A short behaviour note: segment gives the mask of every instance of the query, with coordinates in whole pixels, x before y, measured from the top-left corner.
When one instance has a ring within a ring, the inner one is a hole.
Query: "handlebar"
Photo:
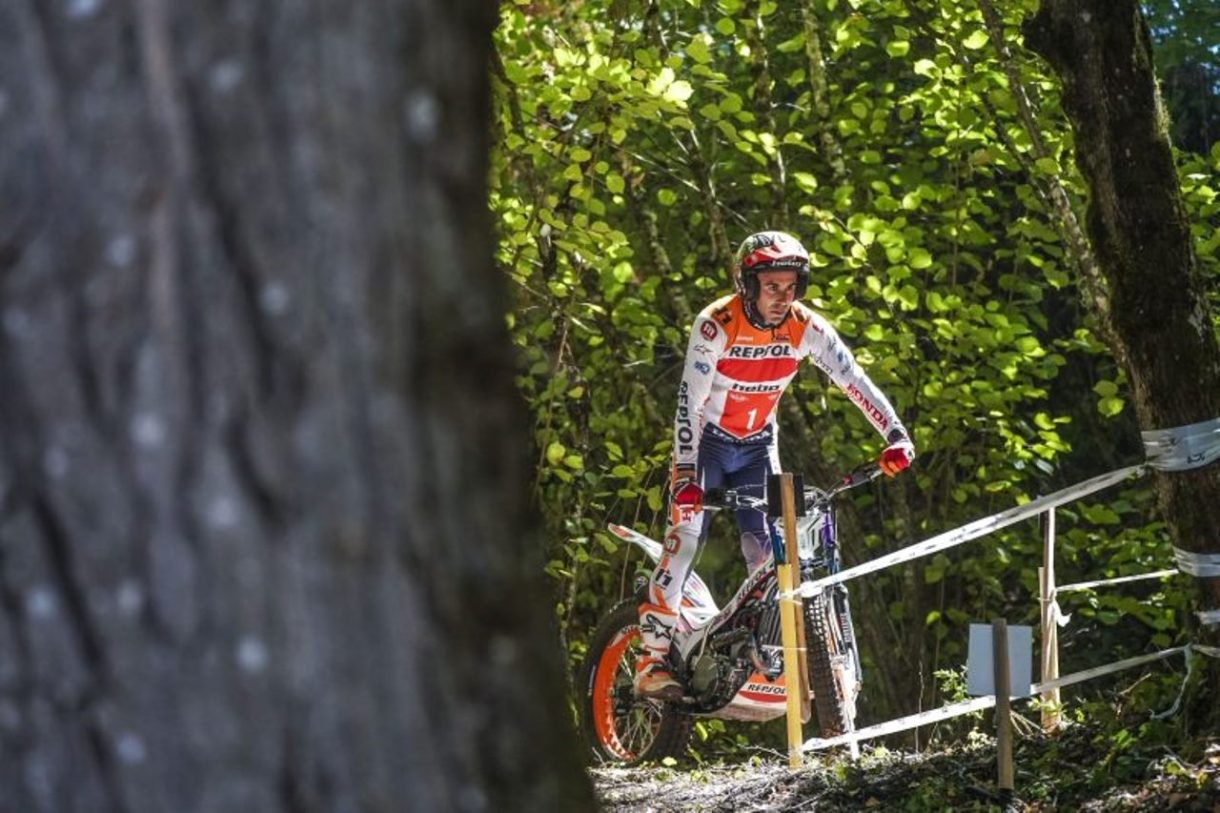
[[[820,502],[828,503],[841,493],[874,480],[882,473],[878,463],[869,463],[854,470],[845,476],[834,485],[826,489],[808,487],[804,489],[805,506],[810,507]],[[768,503],[766,497],[758,497],[742,494],[736,489],[712,488],[705,492],[703,498],[703,508],[713,510],[735,510],[749,508],[766,511]]]

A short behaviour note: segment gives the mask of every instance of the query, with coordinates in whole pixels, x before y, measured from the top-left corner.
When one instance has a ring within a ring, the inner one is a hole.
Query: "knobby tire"
[[[837,611],[830,591],[826,590],[806,600],[804,608],[808,669],[820,735],[823,739],[854,731],[853,713],[855,686],[855,672],[852,653],[848,651],[842,634]]]
[[[635,698],[632,684],[635,660],[640,650],[638,599],[632,598],[617,604],[595,629],[577,684],[583,693],[580,699],[581,731],[597,762],[630,765],[684,755],[691,739],[694,720],[670,704]]]

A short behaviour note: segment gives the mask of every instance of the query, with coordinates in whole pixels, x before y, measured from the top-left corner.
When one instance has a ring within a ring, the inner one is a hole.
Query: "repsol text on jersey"
[[[689,389],[686,381],[682,381],[679,390],[677,418],[677,438],[679,454],[687,454],[693,451],[694,434],[690,412],[690,406]]]
[[[728,352],[729,357],[748,359],[791,357],[794,353],[791,345],[772,344],[770,345],[750,347],[738,346],[731,347]]]

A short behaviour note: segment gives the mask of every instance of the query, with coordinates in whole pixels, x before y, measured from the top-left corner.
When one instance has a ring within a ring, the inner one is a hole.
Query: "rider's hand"
[[[692,506],[697,510],[701,508],[703,496],[703,490],[698,483],[696,468],[687,466],[674,467],[671,484],[671,493],[674,504],[680,506]]]
[[[893,443],[883,450],[879,459],[878,464],[882,472],[888,476],[892,477],[909,467],[910,463],[914,457],[914,448],[909,440],[904,439]]]

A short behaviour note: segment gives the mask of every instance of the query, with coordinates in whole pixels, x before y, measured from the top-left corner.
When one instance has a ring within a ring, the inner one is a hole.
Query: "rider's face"
[[[777,271],[761,271],[757,276],[761,288],[756,304],[757,311],[769,325],[778,325],[786,316],[796,296],[797,275],[795,271]]]

